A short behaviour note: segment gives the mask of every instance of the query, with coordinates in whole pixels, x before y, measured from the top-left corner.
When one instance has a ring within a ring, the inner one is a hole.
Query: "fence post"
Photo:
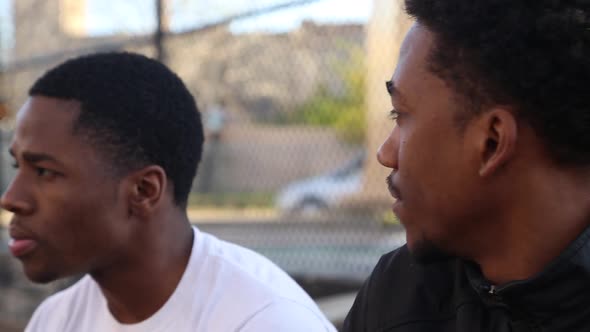
[[[156,6],[157,24],[156,29],[154,35],[154,46],[156,50],[156,59],[164,64],[166,60],[166,54],[164,46],[165,31],[166,25],[166,16],[164,4],[164,0],[156,0]]]

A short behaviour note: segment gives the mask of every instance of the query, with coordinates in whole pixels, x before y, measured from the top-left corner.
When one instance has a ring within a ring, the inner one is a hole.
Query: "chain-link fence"
[[[1,98],[10,115],[2,123],[0,186],[4,189],[12,176],[7,152],[15,113],[26,98],[26,90],[43,71],[70,57],[91,52],[122,50],[138,52],[161,60],[178,73],[195,97],[202,113],[206,137],[204,153],[189,201],[189,217],[200,229],[254,249],[269,257],[297,279],[317,298],[355,289],[367,277],[380,255],[402,244],[405,238],[390,211],[384,180],[387,171],[375,163],[374,152],[394,124],[387,121],[388,99],[384,85],[394,67],[400,35],[407,25],[395,1],[272,0],[266,1],[220,1],[215,3],[195,0],[143,1],[5,0],[3,4],[7,24],[3,24]],[[0,256],[7,266],[16,266],[0,274],[0,288],[12,297],[0,299],[0,320],[11,319],[21,325],[41,299],[62,285],[34,287],[24,280],[16,262],[3,258],[6,249],[0,249]]]

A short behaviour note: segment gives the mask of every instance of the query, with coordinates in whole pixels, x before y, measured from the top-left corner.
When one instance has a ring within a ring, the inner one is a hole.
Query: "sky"
[[[303,20],[312,20],[321,23],[366,23],[370,17],[372,6],[372,1],[364,0],[325,0],[295,9],[282,10],[271,15],[244,20],[234,22],[231,26],[232,31],[237,32],[263,31],[274,32],[284,32],[298,27]]]
[[[0,0],[0,50],[2,50],[10,47],[12,43],[11,36],[12,38],[12,22],[10,13],[11,11],[10,2],[7,0]],[[1,53],[4,54],[4,52]]]
[[[372,0],[319,0],[306,5],[288,8],[268,14],[234,21],[230,25],[230,30],[235,34],[255,32],[277,33],[284,32],[297,28],[305,20],[312,20],[319,23],[335,24],[340,23],[366,23],[371,15],[372,5]],[[154,30],[156,23],[155,14],[155,0],[86,0],[87,29],[89,36],[102,36],[116,33],[135,34],[149,34]],[[264,8],[275,5],[293,2],[298,0],[168,0],[168,8],[171,13],[170,28],[173,32],[178,32],[218,21],[242,13]],[[0,60],[4,60],[13,43],[12,11],[11,7],[14,0],[0,0]]]
[[[258,32],[284,32],[298,27],[303,20],[312,20],[323,23],[365,23],[370,16],[372,0],[321,0],[304,6],[286,9],[270,14],[237,21],[231,24],[230,28],[233,33]],[[148,33],[154,29],[156,23],[153,14],[155,10],[154,0],[128,0],[124,1],[110,0],[86,0],[88,5],[89,33],[96,35],[109,34],[113,32],[142,33]],[[169,0],[169,10],[172,14],[170,21],[170,29],[175,32],[193,28],[197,26],[218,21],[224,18],[233,16],[237,14],[293,1],[294,0],[241,0],[209,1],[203,0]]]

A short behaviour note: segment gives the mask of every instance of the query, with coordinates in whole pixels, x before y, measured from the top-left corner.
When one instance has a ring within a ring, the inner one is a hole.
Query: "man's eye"
[[[41,177],[52,177],[57,174],[56,173],[50,170],[43,168],[38,168],[40,167],[36,168],[37,175]]]
[[[12,168],[17,169],[19,168],[19,166],[17,162],[12,162],[11,165]]]

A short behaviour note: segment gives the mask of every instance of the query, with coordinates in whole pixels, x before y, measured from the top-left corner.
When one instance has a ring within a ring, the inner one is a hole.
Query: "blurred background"
[[[182,78],[195,97],[202,114],[207,138],[203,157],[190,197],[189,218],[202,230],[253,249],[270,258],[296,279],[312,296],[331,320],[339,325],[350,307],[358,289],[381,255],[403,244],[406,236],[390,210],[391,202],[384,180],[388,172],[376,162],[375,152],[394,125],[387,117],[391,105],[383,83],[392,76],[401,39],[410,24],[398,1],[378,0],[125,0],[0,0],[0,106],[8,115],[0,124],[0,188],[3,192],[12,177],[11,159],[7,152],[14,124],[14,115],[26,98],[28,88],[43,72],[70,57],[93,52],[124,50],[139,52],[164,62]],[[66,280],[43,286],[33,285],[23,277],[19,263],[7,253],[5,227],[11,216],[2,210],[0,225],[0,331],[20,331],[36,306],[47,296],[73,282]]]

